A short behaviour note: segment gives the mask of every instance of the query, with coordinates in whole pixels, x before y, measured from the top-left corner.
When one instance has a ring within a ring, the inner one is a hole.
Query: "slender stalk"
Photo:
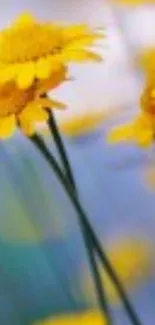
[[[88,259],[90,263],[92,275],[93,276],[95,285],[96,293],[101,310],[103,313],[103,320],[106,316],[107,325],[112,325],[112,321],[109,308],[105,294],[105,291],[103,286],[103,282],[101,278],[97,263],[95,256],[94,247],[88,232],[84,224],[79,220],[80,222],[81,231],[83,236],[84,241],[86,250],[88,255]]]
[[[60,182],[66,191],[78,215],[79,219],[85,226],[89,231],[91,235],[91,240],[95,247],[99,257],[108,274],[116,288],[124,306],[127,313],[133,325],[141,325],[141,322],[136,312],[132,306],[124,289],[108,258],[105,253],[101,246],[99,241],[90,224],[86,214],[80,203],[78,198],[75,194],[72,188],[60,168],[56,160],[49,151],[44,142],[39,136],[35,135],[31,138],[31,139],[40,152],[41,152],[48,162],[49,164],[52,168]]]
[[[87,240],[88,252],[88,256],[90,261],[91,269],[92,272],[94,276],[94,280],[95,284],[96,292],[101,310],[103,310],[105,317],[106,317],[107,325],[112,325],[113,323],[112,319],[108,302],[105,295],[105,289],[103,285],[103,283],[97,263],[94,249],[94,245],[92,243],[87,231],[85,236],[89,239]]]
[[[58,130],[57,123],[54,117],[52,110],[48,110],[49,114],[49,118],[48,123],[51,134],[54,139],[55,144],[59,154],[62,164],[63,164],[64,172],[68,180],[75,191],[77,193],[76,186],[71,166],[69,162],[64,144],[60,134]]]
[[[105,288],[103,287],[103,283],[100,274],[95,256],[96,253],[94,249],[94,245],[92,241],[90,236],[89,231],[85,226],[80,219],[80,225],[86,250],[88,255],[88,257],[90,264],[91,269],[94,280],[96,291],[96,293],[100,307],[106,317],[107,321],[107,325],[112,325],[111,314],[110,316],[110,311],[105,293]],[[72,187],[76,196],[78,196],[78,192],[76,187],[76,183],[74,177],[69,159],[62,139],[53,113],[51,110],[48,110],[49,114],[49,119],[48,123],[51,134],[54,139],[55,144],[59,154],[61,161],[63,165],[65,174],[68,181]]]

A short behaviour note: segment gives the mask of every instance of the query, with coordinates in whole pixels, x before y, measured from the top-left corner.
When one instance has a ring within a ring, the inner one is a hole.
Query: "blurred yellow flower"
[[[64,106],[63,104],[51,99],[38,97],[36,94],[36,90],[34,86],[24,90],[17,88],[14,82],[9,82],[4,85],[0,87],[0,139],[8,137],[12,135],[16,128],[16,126],[20,126],[25,135],[32,135],[35,130],[35,123],[40,122],[46,121],[48,118],[48,114],[44,107],[54,108],[53,107],[59,108],[63,108]]]
[[[145,170],[143,175],[145,180],[146,185],[147,185],[150,190],[154,190],[155,188],[155,166],[152,162],[152,165],[148,166],[147,166],[146,170]]]
[[[155,117],[150,114],[145,113],[141,113],[135,120],[131,122],[124,125],[124,124],[115,128],[112,129],[109,133],[107,137],[107,139],[109,143],[128,142],[134,142],[138,145],[142,147],[146,148],[152,145],[154,141],[155,121]]]
[[[89,311],[78,314],[70,315],[59,316],[55,318],[55,317],[49,319],[44,321],[37,322],[33,325],[105,325],[107,324],[106,319],[104,322],[103,317],[103,316],[100,311],[96,310],[94,311]]]
[[[29,87],[37,80],[47,80],[48,88],[50,88],[50,82],[54,73],[58,71],[69,63],[74,61],[79,62],[90,60],[101,60],[100,56],[88,50],[87,47],[91,46],[97,38],[101,37],[101,32],[95,32],[85,25],[64,26],[56,23],[40,23],[30,14],[23,12],[11,26],[5,29],[0,32],[0,83],[3,84],[9,81],[15,81],[20,89],[24,89]]]
[[[109,133],[107,137],[109,143],[117,143],[122,141],[133,142],[142,147],[147,147],[151,146],[154,142],[155,130],[155,79],[154,79],[149,76],[148,79],[147,84],[142,94],[140,101],[141,107],[141,111],[138,117],[137,117],[132,121],[112,129]]]
[[[110,259],[114,269],[118,275],[123,285],[127,288],[133,289],[136,285],[142,281],[142,279],[150,273],[151,265],[151,254],[149,245],[145,242],[141,242],[137,240],[131,239],[122,239],[117,242],[115,242],[111,249],[108,250],[108,255]],[[101,266],[100,269],[101,275],[108,295],[111,302],[116,303],[119,301],[117,292],[113,284]],[[84,278],[82,285],[84,288],[84,293],[87,298],[95,302],[96,300],[94,285],[91,277],[87,274]]]

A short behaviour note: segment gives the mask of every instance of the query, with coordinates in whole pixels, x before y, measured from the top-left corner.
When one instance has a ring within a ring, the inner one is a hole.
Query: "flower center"
[[[17,26],[4,30],[0,35],[0,61],[5,64],[10,63],[17,63],[23,62],[29,60],[36,60],[41,57],[56,53],[60,50],[61,46],[61,33],[59,28],[53,25],[47,24],[39,24],[35,23],[28,26]]]
[[[34,95],[34,90],[35,89],[31,88],[26,91],[21,90],[15,87],[15,85],[11,82],[7,84],[0,88],[0,118],[7,117],[7,116],[12,114],[16,114],[20,113],[27,103],[33,99]]]

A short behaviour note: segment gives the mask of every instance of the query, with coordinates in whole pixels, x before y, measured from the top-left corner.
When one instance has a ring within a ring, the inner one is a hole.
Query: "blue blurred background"
[[[154,263],[154,249],[155,215],[154,193],[148,186],[145,179],[145,174],[153,160],[153,152],[146,152],[130,145],[119,145],[112,147],[106,144],[105,135],[110,125],[118,121],[120,112],[126,118],[137,110],[138,100],[142,85],[138,70],[133,63],[136,40],[130,29],[124,28],[124,13],[121,8],[114,6],[110,1],[90,0],[59,0],[55,1],[41,0],[32,2],[28,0],[19,2],[6,0],[1,12],[1,27],[7,24],[14,16],[23,10],[30,10],[40,18],[71,22],[85,22],[97,26],[106,26],[108,38],[100,44],[99,50],[106,60],[99,66],[90,64],[82,67],[71,66],[71,73],[77,80],[56,90],[55,94],[68,104],[68,112],[55,113],[65,142],[72,165],[83,205],[88,213],[91,222],[102,243],[107,250],[115,250],[115,243],[120,242],[120,250],[125,250],[125,241],[143,243],[141,251],[142,261],[137,257],[137,264],[127,252],[121,253],[116,251],[116,255],[121,256],[117,266],[119,272],[123,274],[123,259],[136,265],[130,281],[125,283],[128,292],[144,324],[153,325],[155,316],[154,303],[155,296]],[[88,288],[83,289],[86,279],[90,276],[88,263],[76,215],[66,195],[46,162],[27,139],[17,133],[13,139],[1,143],[0,148],[0,279],[0,322],[5,325],[31,325],[34,321],[54,315],[80,311],[96,306],[96,300],[89,295]],[[111,301],[112,313],[116,314],[115,324],[130,324],[120,303]],[[41,130],[42,134],[53,153],[57,155],[54,145],[47,130]],[[141,280],[132,287],[132,279],[140,268]],[[112,122],[104,119],[109,113],[113,118]],[[145,31],[146,46],[150,34],[148,29],[148,36]],[[131,10],[126,8],[125,12],[129,15]],[[96,119],[103,113],[103,119]],[[89,133],[87,126],[87,118],[89,122]],[[73,124],[72,129],[68,126]]]

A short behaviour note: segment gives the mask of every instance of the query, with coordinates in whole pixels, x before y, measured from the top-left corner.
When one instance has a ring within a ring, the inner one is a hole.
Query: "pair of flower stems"
[[[34,144],[48,162],[50,166],[66,192],[77,214],[78,219],[83,237],[84,242],[85,246],[88,256],[92,273],[94,280],[96,291],[101,310],[103,313],[103,320],[107,319],[107,325],[112,325],[113,323],[108,301],[106,295],[97,261],[97,257],[101,263],[104,269],[113,283],[115,287],[127,313],[129,318],[133,325],[142,325],[142,324],[134,308],[131,304],[129,299],[122,285],[105,252],[101,245],[99,240],[92,227],[89,221],[89,219],[80,202],[79,197],[71,167],[68,156],[55,119],[53,113],[48,109],[49,117],[48,124],[50,131],[55,143],[62,163],[63,169],[60,166],[56,159],[49,150],[41,136],[36,134],[30,138]]]

